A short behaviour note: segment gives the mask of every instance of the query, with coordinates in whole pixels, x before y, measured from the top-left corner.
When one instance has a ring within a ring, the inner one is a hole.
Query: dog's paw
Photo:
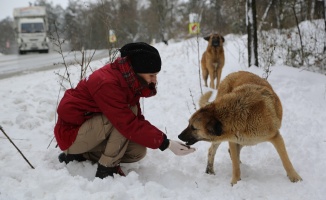
[[[291,182],[296,182],[303,181],[303,180],[296,172],[295,174],[289,175],[288,174],[288,178],[289,178]]]
[[[213,169],[209,167],[207,167],[205,172],[208,174],[213,175],[215,175],[215,173]]]
[[[241,180],[241,178],[237,179],[239,178],[232,178],[231,182],[231,186],[232,186],[236,184],[237,184],[237,182]]]

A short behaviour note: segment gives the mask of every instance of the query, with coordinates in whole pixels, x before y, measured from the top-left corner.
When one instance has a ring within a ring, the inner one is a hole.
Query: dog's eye
[[[197,130],[192,124],[191,126],[191,130]]]

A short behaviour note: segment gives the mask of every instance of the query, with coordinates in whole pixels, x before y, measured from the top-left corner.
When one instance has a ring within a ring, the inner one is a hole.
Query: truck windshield
[[[24,33],[31,33],[44,32],[44,30],[43,23],[22,23],[21,26],[21,32]]]

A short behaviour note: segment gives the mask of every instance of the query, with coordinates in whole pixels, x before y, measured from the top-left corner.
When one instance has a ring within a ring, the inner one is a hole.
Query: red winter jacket
[[[114,63],[108,64],[92,73],[89,77],[79,82],[76,88],[67,90],[60,102],[57,110],[58,116],[58,120],[54,130],[56,140],[61,150],[66,150],[72,145],[76,138],[80,127],[87,119],[92,118],[86,113],[103,113],[117,130],[128,139],[149,148],[155,149],[161,146],[164,140],[167,140],[165,134],[147,121],[142,115],[139,102],[140,96],[136,96],[129,86],[116,65],[122,64],[126,65],[130,64],[127,62],[118,64],[117,59]],[[135,116],[129,107],[137,104],[138,110],[138,116]],[[160,150],[164,150],[167,147],[162,147],[164,148]]]

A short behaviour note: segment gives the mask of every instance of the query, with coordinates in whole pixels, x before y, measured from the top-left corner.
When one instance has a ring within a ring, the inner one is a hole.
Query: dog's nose
[[[217,40],[213,40],[212,43],[213,46],[219,46],[219,41]]]
[[[185,130],[181,132],[178,136],[178,138],[182,141],[186,141],[186,137]]]

